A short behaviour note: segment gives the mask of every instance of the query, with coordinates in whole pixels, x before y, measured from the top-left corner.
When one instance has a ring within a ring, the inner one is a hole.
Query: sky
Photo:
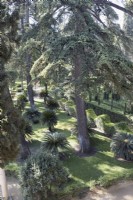
[[[119,17],[119,20],[118,21],[122,29],[123,25],[124,12],[114,8],[114,9],[117,13]],[[122,2],[124,1],[122,0],[111,0],[111,2],[119,5],[123,7],[124,7]]]

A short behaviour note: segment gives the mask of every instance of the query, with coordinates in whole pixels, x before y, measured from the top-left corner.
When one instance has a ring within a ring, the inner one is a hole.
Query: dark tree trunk
[[[73,75],[76,83],[75,86],[75,96],[76,112],[77,116],[78,132],[78,139],[80,147],[80,152],[83,153],[89,153],[90,149],[90,143],[89,136],[87,128],[87,121],[85,109],[85,105],[84,101],[80,95],[79,88],[79,84],[78,82],[82,75],[82,69],[83,63],[81,57],[81,55],[79,53],[79,49],[75,49],[73,60],[74,66],[74,71]]]
[[[31,65],[30,56],[28,53],[26,56],[27,58],[26,63],[27,77],[27,88],[28,96],[30,104],[31,109],[32,108],[35,108],[34,99],[34,93],[33,88],[31,82],[32,79],[30,73]]]
[[[27,51],[26,58],[26,64],[27,80],[27,88],[28,96],[30,104],[31,109],[32,108],[35,108],[34,99],[34,95],[33,88],[31,82],[32,79],[30,74],[31,66],[31,54],[28,52]],[[27,0],[25,3],[26,17],[25,15],[26,21],[26,26],[29,27],[30,9],[29,11],[29,8],[30,2],[31,1]]]
[[[24,135],[22,134],[20,135],[21,145],[21,153],[20,158],[24,160],[27,159],[28,156],[32,154],[31,153],[28,142],[26,141]]]
[[[2,75],[0,82],[0,107],[3,111],[8,117],[10,122],[14,128],[14,136],[13,134],[14,139],[18,140],[17,142],[19,145],[19,140],[22,145],[23,143],[21,135],[25,134],[24,133],[23,125],[22,122],[23,120],[20,113],[19,112],[14,106],[13,103],[9,89],[5,71],[4,66],[5,61],[1,59],[0,58],[1,63],[0,64],[0,76]],[[27,152],[27,156],[29,155]],[[15,149],[15,146],[14,147]],[[26,151],[26,148],[25,149]]]
[[[85,104],[83,100],[80,96],[81,95],[76,94],[78,95],[75,95],[76,111],[77,115],[78,129],[78,139],[80,146],[80,152],[83,153],[88,153],[90,150],[90,144],[88,132],[87,127],[87,122],[85,110]]]

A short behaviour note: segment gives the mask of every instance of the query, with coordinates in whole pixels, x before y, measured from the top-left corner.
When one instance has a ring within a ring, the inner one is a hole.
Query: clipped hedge
[[[129,119],[125,116],[121,114],[116,113],[114,112],[101,107],[93,104],[94,103],[86,103],[86,109],[89,109],[87,108],[92,109],[93,109],[96,114],[96,115],[100,115],[105,114],[109,115],[112,122],[118,122],[125,121],[129,121]]]
[[[100,115],[96,117],[94,121],[95,121],[96,127],[106,135],[110,137],[111,136],[116,132],[115,129],[115,124],[110,121],[110,117],[106,114],[102,114],[104,115]]]

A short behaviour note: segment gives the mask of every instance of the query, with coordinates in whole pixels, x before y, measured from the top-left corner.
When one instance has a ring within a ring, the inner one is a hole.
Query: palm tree
[[[57,117],[54,111],[52,110],[45,110],[42,114],[42,122],[43,124],[47,124],[48,127],[50,132],[53,132],[54,130],[54,125],[58,124],[57,123]]]
[[[60,156],[64,153],[60,151],[65,150],[67,150],[69,147],[69,143],[66,138],[62,133],[55,132],[52,134],[46,134],[44,138],[44,140],[42,144],[42,149],[46,151],[46,150],[50,152],[50,153],[54,155]]]

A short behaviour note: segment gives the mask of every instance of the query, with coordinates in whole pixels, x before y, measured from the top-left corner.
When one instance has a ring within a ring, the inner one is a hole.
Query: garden
[[[8,1],[2,0],[0,3],[0,56],[0,199],[33,200],[68,200],[81,199],[85,195],[96,191],[97,188],[106,188],[124,180],[133,180],[133,76],[133,63],[132,58],[133,46],[132,33],[133,27],[132,19],[133,13],[132,11],[133,3],[128,1],[118,1],[118,5],[111,1],[103,0],[90,0],[86,1],[82,0],[43,0],[38,1],[34,0],[18,0]],[[122,25],[119,11],[123,12]]]

